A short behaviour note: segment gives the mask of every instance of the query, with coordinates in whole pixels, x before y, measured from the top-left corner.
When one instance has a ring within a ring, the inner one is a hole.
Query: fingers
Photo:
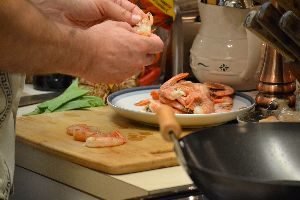
[[[113,0],[116,2],[110,1],[112,0],[108,0],[106,1],[100,5],[102,10],[105,12],[105,15],[114,20],[127,22],[128,23],[132,25],[134,25],[139,22],[142,18],[142,16],[137,13],[140,13],[140,11],[139,10],[134,7],[136,7],[135,5],[131,5],[129,4],[130,2],[125,3],[124,4],[125,0]],[[136,13],[133,13],[133,11],[136,12]],[[123,7],[124,5],[125,7],[125,8]]]
[[[150,37],[148,37],[142,36],[146,42],[147,44],[147,50],[146,48],[147,53],[151,54],[155,54],[159,53],[163,51],[164,45],[163,41],[158,36],[154,34],[151,34]]]
[[[156,55],[154,54],[147,54],[145,58],[145,65],[143,66],[147,66],[153,64],[156,59]]]
[[[115,22],[116,26],[123,28],[131,32],[135,32],[134,31],[133,27],[129,24],[125,22]]]
[[[110,21],[113,23],[117,26],[121,27],[131,32],[132,32],[132,36],[141,41],[140,45],[141,43],[143,47],[142,49],[141,47],[141,51],[147,54],[156,54],[162,52],[164,48],[164,44],[160,37],[154,34],[152,34],[149,36],[150,37],[137,34],[134,30],[128,23],[124,22],[116,22]]]
[[[147,17],[147,15],[136,5],[127,0],[113,0],[114,2],[125,9],[130,12],[134,15],[138,15],[142,17],[143,18]]]

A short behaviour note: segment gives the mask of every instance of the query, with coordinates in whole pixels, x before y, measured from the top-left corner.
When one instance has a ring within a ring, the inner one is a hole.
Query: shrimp
[[[151,100],[150,103],[147,108],[148,108],[150,112],[152,112],[156,113],[156,112],[160,106],[161,105],[160,101],[156,100]]]
[[[146,106],[150,104],[151,99],[145,99],[141,100],[135,103],[134,105],[137,106]],[[151,96],[153,100],[159,100],[159,94],[158,90],[152,90],[150,93]]]
[[[181,73],[173,77],[164,83],[160,88],[159,92],[160,98],[162,97],[166,98],[170,100],[174,100],[179,98],[183,96],[187,96],[188,88],[189,87],[184,86],[184,84],[183,83],[179,84],[175,84],[179,81],[185,78],[190,74],[187,73]]]
[[[157,108],[160,104],[164,104],[168,105],[173,108],[175,113],[186,113],[203,114],[207,114],[217,112],[227,112],[231,110],[233,105],[233,101],[231,96],[235,92],[233,88],[224,84],[208,82],[204,83],[193,83],[193,82],[184,80],[190,73],[181,73],[166,81],[164,84],[162,84],[159,90],[155,90],[150,93],[152,99],[143,100],[137,103],[136,105],[146,106],[146,110],[150,112],[156,112]]]
[[[216,98],[212,101],[214,101],[214,108],[216,113],[224,112],[228,112],[232,110],[233,104],[233,99],[229,96],[225,96],[217,98]]]
[[[190,74],[188,73],[181,73],[179,74],[175,76],[174,76],[167,81],[162,85],[161,84],[160,90],[162,90],[174,85],[179,81],[185,78]]]
[[[71,136],[75,135],[74,134],[74,133],[79,132],[83,132],[88,126],[85,124],[75,124],[73,125],[72,125],[68,127],[67,128],[67,134]]]
[[[161,103],[169,105],[171,107],[184,113],[190,113],[191,111],[179,102],[180,101],[174,100],[170,100],[166,98],[162,97],[160,97],[160,101]]]
[[[213,113],[214,111],[214,104],[212,100],[211,101],[210,96],[208,88],[204,85],[200,83],[194,83],[194,92],[189,95],[189,99],[187,100],[188,106],[189,108],[193,110],[193,113],[198,114],[206,114]]]
[[[215,96],[221,97],[219,96],[228,96],[233,95],[235,91],[234,90],[233,88],[227,85],[221,84],[222,83],[217,83],[205,82],[207,83],[203,83],[213,92],[211,93]]]
[[[67,134],[71,136],[73,136],[74,140],[79,141],[85,142],[87,138],[94,135],[99,134],[99,132],[97,128],[92,126],[89,126],[85,124],[75,124],[68,127],[67,128]]]
[[[135,103],[134,105],[137,106],[145,106],[150,104],[150,99],[145,99],[141,100]]]
[[[123,136],[120,132],[116,130],[108,134],[104,135],[99,134],[88,137],[85,143],[85,146],[93,148],[98,147],[109,147],[121,145],[126,143],[127,141],[126,137]]]
[[[153,17],[151,13],[149,11],[147,14],[147,17],[142,19],[134,28],[135,32],[141,35],[148,36],[150,36],[152,32],[151,27],[152,29],[153,21]]]
[[[157,100],[159,100],[159,91],[157,90],[153,90],[150,92],[150,96],[151,94],[152,99]]]
[[[151,100],[149,106],[148,104],[149,111],[156,113],[160,105],[162,105],[162,103],[160,101],[156,100]],[[188,112],[186,112],[176,108],[176,105],[174,109],[174,107],[171,107],[173,110],[175,114],[184,114]],[[179,104],[179,103],[177,105],[181,106]],[[181,108],[183,108],[182,105]]]

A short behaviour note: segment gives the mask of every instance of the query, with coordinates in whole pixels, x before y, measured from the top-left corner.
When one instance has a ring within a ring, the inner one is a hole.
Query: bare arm
[[[139,72],[143,66],[147,66],[153,62],[155,55],[163,50],[163,43],[158,36],[154,35],[147,37],[136,34],[130,24],[125,22],[107,21],[95,25],[84,30],[55,22],[49,19],[44,15],[34,6],[25,0],[2,0],[0,4],[0,70],[9,72],[38,73],[59,73],[80,76],[92,82],[98,82],[100,81],[110,83],[119,82]]]
[[[26,0],[3,0],[0,4],[0,70],[10,72],[35,73],[46,73],[53,72],[64,73],[65,66],[69,66],[76,62],[81,51],[76,52],[76,48],[72,44],[73,40],[75,40],[77,30],[70,27],[62,27],[63,25],[54,23],[48,19]],[[73,56],[69,56],[72,52]]]

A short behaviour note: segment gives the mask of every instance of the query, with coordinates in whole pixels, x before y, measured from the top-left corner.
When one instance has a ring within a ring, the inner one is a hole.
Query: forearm
[[[67,68],[79,63],[80,55],[80,49],[75,46],[76,36],[77,30],[70,27],[64,27],[60,24],[56,24],[48,19],[35,8],[35,7],[25,0],[2,0],[0,4],[0,71],[27,73],[70,73]]]

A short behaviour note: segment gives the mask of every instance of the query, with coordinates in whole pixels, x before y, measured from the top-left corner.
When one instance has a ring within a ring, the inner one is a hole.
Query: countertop
[[[17,140],[16,145],[16,161],[17,169],[20,168],[23,170],[30,170],[26,173],[34,173],[47,179],[57,182],[56,187],[61,187],[60,185],[68,187],[70,191],[74,191],[86,194],[90,197],[85,199],[92,199],[96,198],[107,199],[124,199],[139,198],[149,196],[156,196],[159,194],[165,194],[186,191],[193,187],[193,183],[182,167],[180,166],[166,168],[122,175],[111,175],[99,172],[79,165],[71,162],[64,159],[37,149],[25,143],[23,143]],[[48,93],[33,89],[32,85],[25,85],[23,96],[30,95],[38,95]],[[36,105],[30,105],[19,108],[17,116],[20,116],[33,110]],[[248,92],[246,93],[255,98],[256,91]],[[70,192],[74,195],[69,199],[75,200],[74,197],[75,192]],[[69,198],[60,198],[66,200]],[[57,195],[56,198],[60,199]]]
[[[83,192],[99,198],[108,199],[124,199],[135,198],[174,192],[184,191],[193,186],[192,181],[181,166],[172,167],[142,172],[123,175],[111,175],[92,170],[65,160],[49,153],[43,152],[17,140],[16,147],[16,165],[23,168],[54,180]],[[33,89],[31,85],[25,85],[24,91],[24,95],[32,95],[44,93]],[[31,106],[20,107],[18,111],[18,116],[31,111],[35,108],[36,105],[29,105]]]

